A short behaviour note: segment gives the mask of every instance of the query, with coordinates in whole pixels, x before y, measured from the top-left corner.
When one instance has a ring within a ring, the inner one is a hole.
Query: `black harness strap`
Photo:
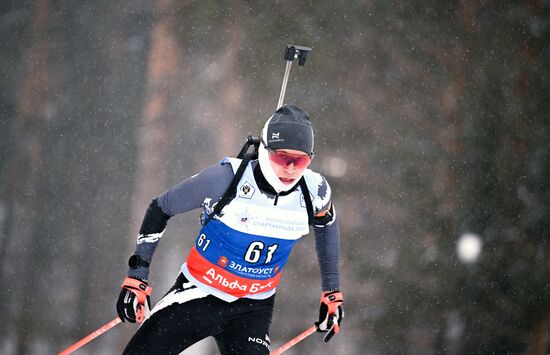
[[[219,201],[215,205],[213,210],[208,216],[204,224],[205,226],[215,215],[219,215],[222,209],[235,197],[237,185],[242,177],[247,166],[251,159],[251,155],[247,154],[241,162],[231,182]]]
[[[308,216],[308,224],[311,225],[313,224],[314,215],[313,206],[311,199],[311,197],[304,177],[302,176],[300,180],[299,179],[299,184],[303,194],[307,212]]]
[[[213,211],[208,216],[204,222],[205,226],[215,215],[219,215],[222,210],[236,195],[236,189],[242,177],[247,166],[252,159],[256,159],[258,154],[257,151],[261,140],[251,137],[253,136],[248,136],[246,142],[238,156],[242,160],[230,184],[220,199],[215,205]],[[304,176],[298,182],[304,196],[304,199],[308,216],[308,224],[312,226],[314,217],[313,206],[308,188]],[[253,145],[254,149],[252,153],[246,153],[251,145]]]

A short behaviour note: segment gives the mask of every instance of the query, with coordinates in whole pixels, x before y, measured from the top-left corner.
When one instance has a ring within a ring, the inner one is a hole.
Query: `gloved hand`
[[[319,321],[315,323],[318,332],[328,332],[324,339],[327,343],[334,335],[334,334],[339,332],[341,322],[344,317],[343,302],[343,294],[339,291],[331,291],[329,292],[324,292],[321,297],[320,302]]]
[[[150,296],[152,292],[152,288],[148,286],[146,281],[131,277],[127,277],[121,285],[122,289],[119,295],[116,306],[118,315],[122,322],[129,321],[130,323],[141,322],[150,315]]]

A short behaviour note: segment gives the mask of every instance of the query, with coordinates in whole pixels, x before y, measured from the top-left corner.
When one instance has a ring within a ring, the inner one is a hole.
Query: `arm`
[[[134,255],[130,258],[129,263],[128,277],[124,280],[116,305],[117,313],[122,321],[141,322],[148,316],[150,303],[149,296],[152,290],[146,282],[149,275],[149,268],[152,258],[166,227],[168,220],[173,216],[200,207],[205,198],[212,198],[215,202],[220,198],[234,175],[230,164],[219,164],[210,167],[178,184],[153,200],[146,211],[140,230]]]
[[[117,314],[122,321],[128,321],[132,323],[141,322],[148,317],[150,303],[149,299],[152,289],[148,286],[149,268],[154,253],[164,232],[168,220],[174,215],[192,210],[201,206],[202,202],[208,197],[217,202],[229,184],[233,176],[231,164],[221,164],[210,166],[201,172],[181,182],[153,200],[147,209],[140,228],[135,251],[128,263],[129,265],[128,276],[124,281],[116,304]]]
[[[221,197],[233,176],[233,171],[230,164],[217,164],[207,168],[199,173],[183,181],[162,194],[153,200],[146,211],[140,230],[134,255],[138,255],[141,259],[145,261],[145,265],[129,269],[128,276],[145,280],[147,280],[149,272],[149,267],[154,253],[165,230],[168,221],[172,216],[198,208],[200,208],[205,198],[211,198],[215,202]]]
[[[343,295],[340,291],[339,272],[340,235],[337,215],[333,204],[331,201],[331,188],[323,177],[319,185],[318,194],[315,205],[316,211],[313,224],[314,226],[316,249],[321,272],[322,288],[323,292],[320,300],[319,321],[315,323],[319,332],[328,332],[324,339],[327,343],[335,334],[339,332],[341,322],[344,316],[343,303]]]
[[[323,291],[339,290],[339,282],[339,265],[340,243],[340,234],[337,216],[334,207],[331,203],[330,208],[317,214],[314,219],[314,229],[316,249],[321,273],[321,283]]]
[[[340,242],[340,234],[337,216],[334,205],[331,200],[332,191],[326,179],[320,175],[316,174],[317,193],[313,201],[315,214],[313,225],[317,255],[321,273],[322,291],[339,290],[339,264]]]

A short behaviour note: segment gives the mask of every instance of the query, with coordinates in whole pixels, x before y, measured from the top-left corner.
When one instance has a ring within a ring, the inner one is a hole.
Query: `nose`
[[[289,163],[289,164],[285,166],[285,170],[289,173],[293,173],[296,169],[294,163],[293,162]]]

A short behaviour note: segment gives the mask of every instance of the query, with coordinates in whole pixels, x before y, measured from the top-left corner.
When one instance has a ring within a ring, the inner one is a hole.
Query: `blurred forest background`
[[[46,354],[60,351],[115,317],[116,301],[144,212],[150,200],[171,186],[228,155],[237,155],[247,134],[258,135],[264,122],[275,109],[284,71],[283,53],[286,43],[313,47],[305,67],[293,66],[285,100],[308,110],[316,130],[316,158],[311,167],[326,176],[333,187],[342,233],[341,271],[346,313],[342,331],[327,345],[315,334],[290,350],[287,354],[548,354],[550,333],[550,0],[490,1],[390,1],[386,0],[318,1],[35,0],[5,0],[0,3],[0,295],[0,354]],[[271,336],[275,348],[317,320],[320,283],[313,239],[307,236],[296,247],[279,288]],[[154,289],[153,300],[157,302],[174,280],[199,227],[197,212],[172,219],[154,258],[150,280]],[[83,348],[78,354],[119,354],[137,326],[122,324]],[[217,354],[214,342],[208,339],[185,354]],[[462,236],[469,235],[465,256],[456,252]]]

